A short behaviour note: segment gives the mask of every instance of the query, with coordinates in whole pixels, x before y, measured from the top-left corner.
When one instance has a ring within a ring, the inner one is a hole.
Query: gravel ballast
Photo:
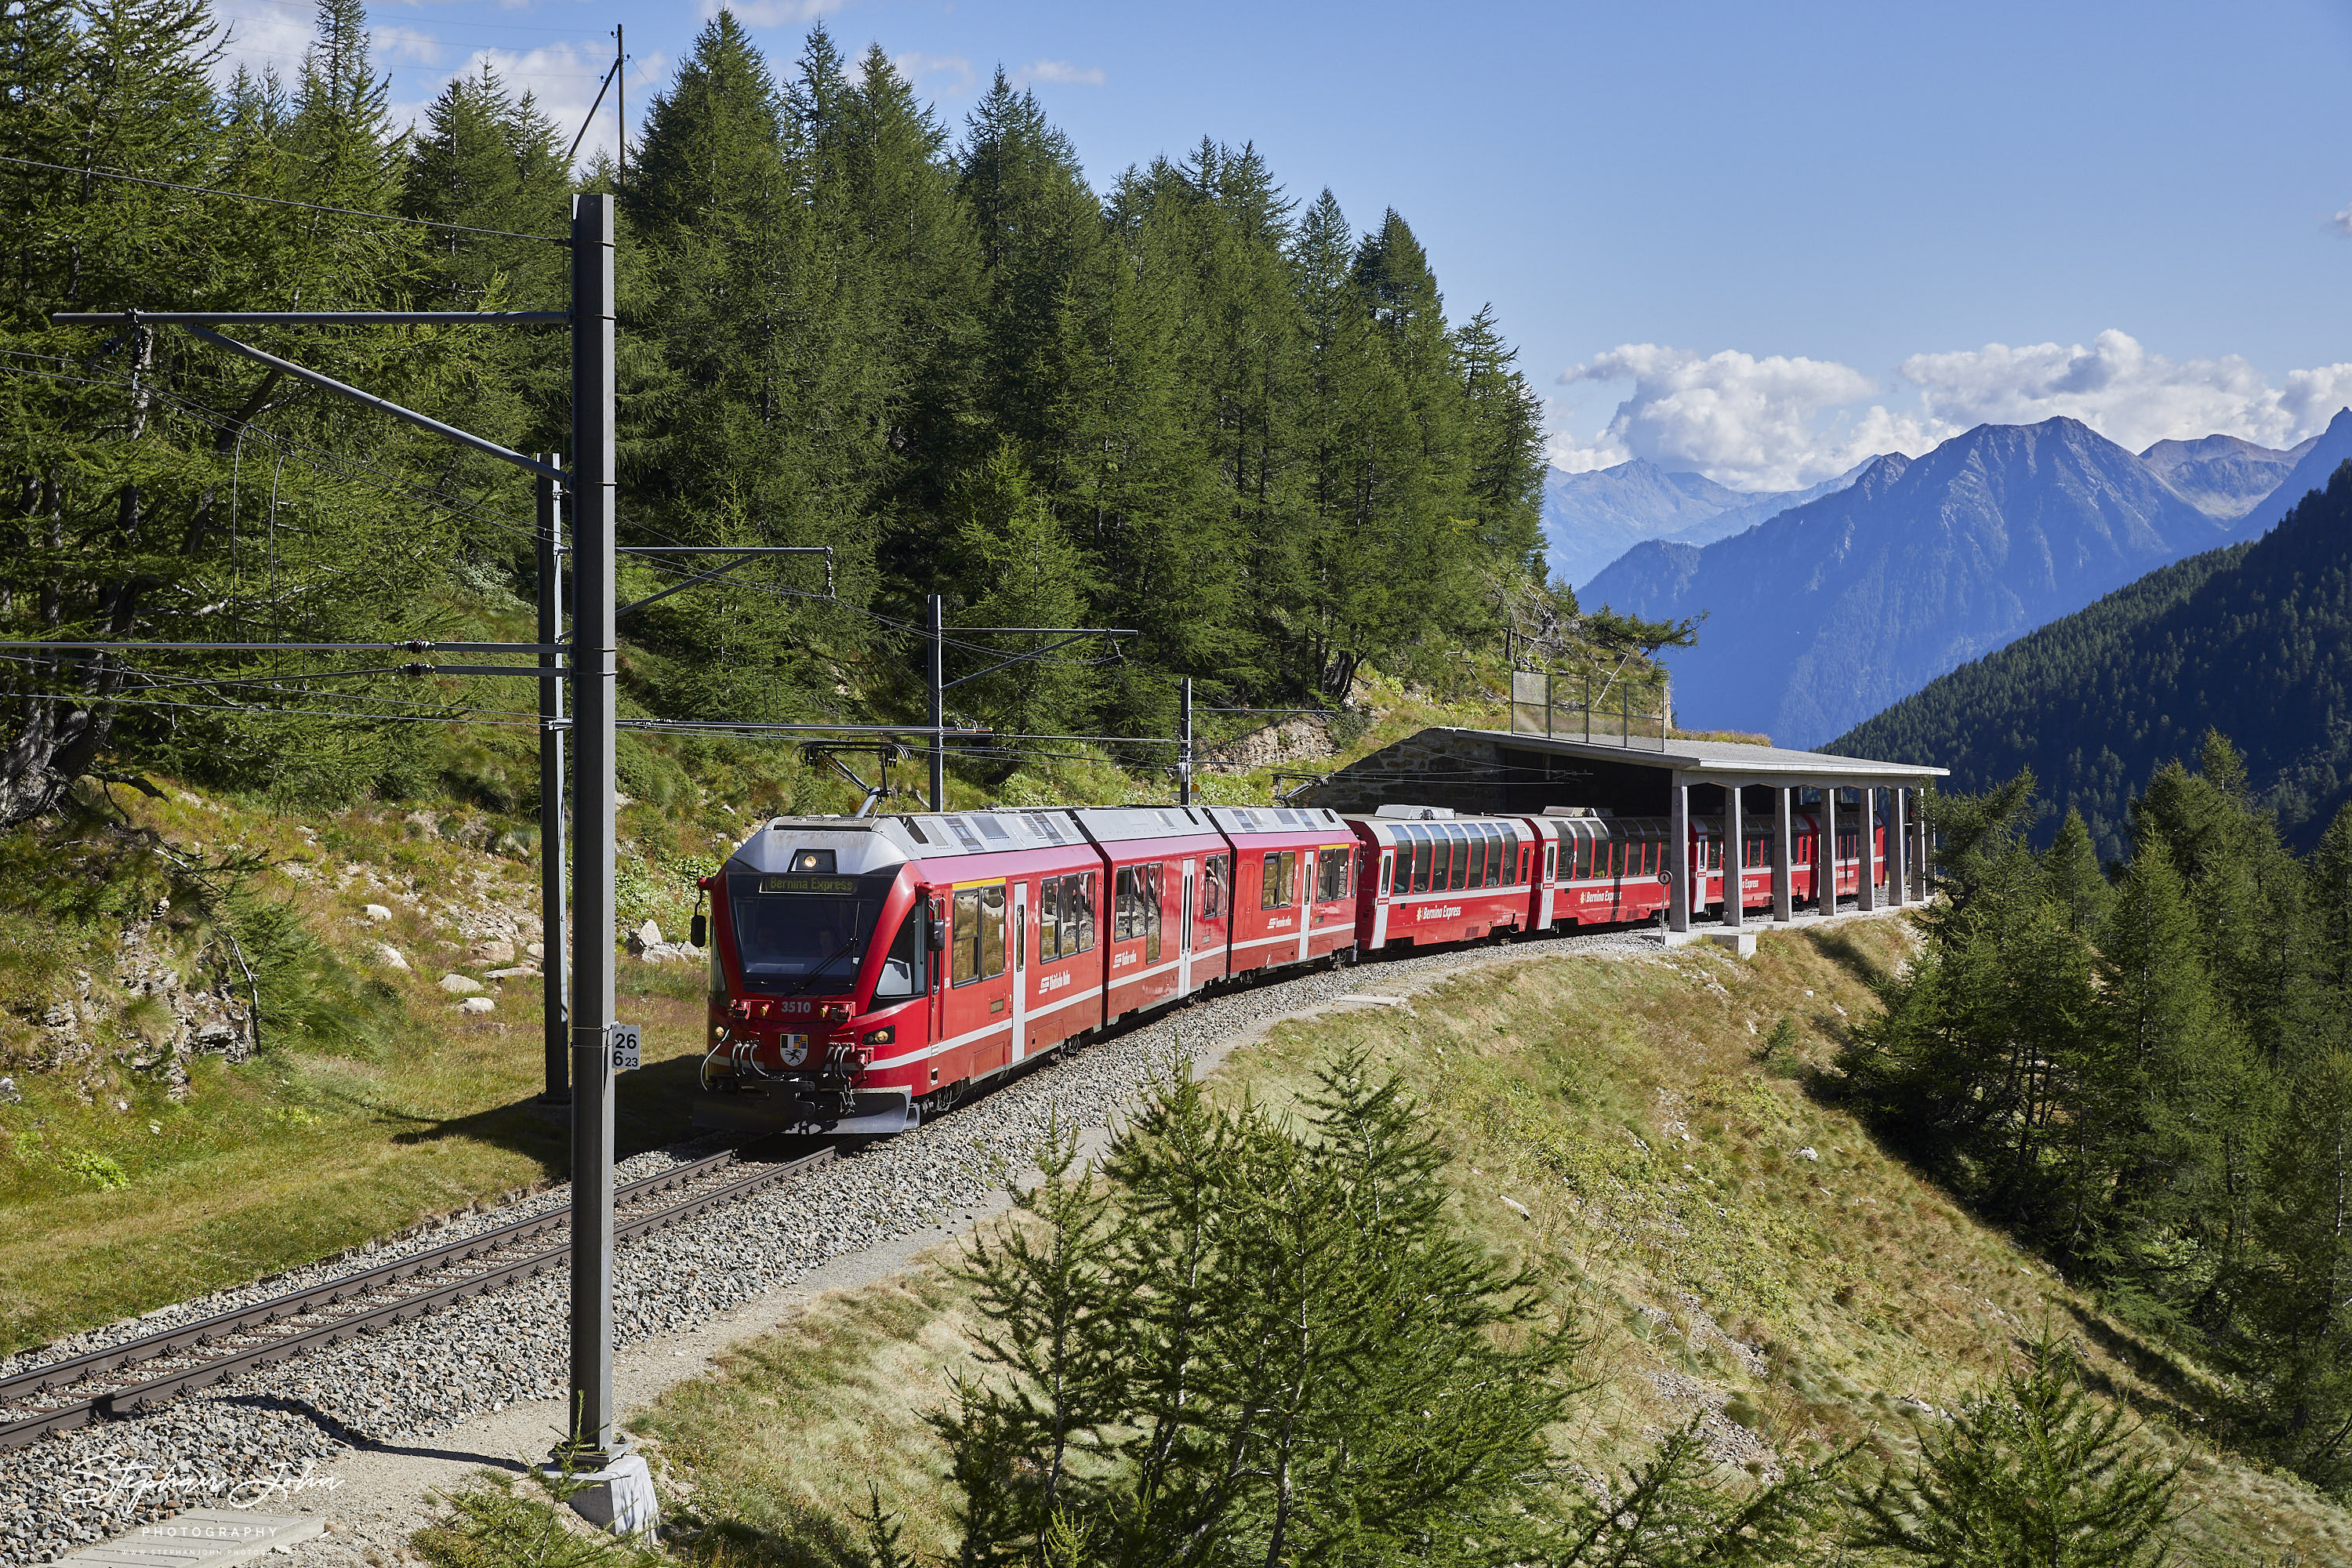
[[[0,1563],[39,1563],[190,1507],[237,1504],[281,1512],[303,1473],[347,1446],[436,1433],[471,1415],[560,1394],[567,1381],[567,1281],[561,1269],[440,1312],[256,1372],[132,1418],[93,1425],[0,1453]],[[614,1259],[614,1337],[622,1345],[691,1327],[800,1278],[816,1265],[886,1240],[954,1225],[1024,1168],[1049,1123],[1075,1130],[1105,1126],[1150,1074],[1293,1013],[1438,971],[1479,967],[1503,958],[1565,953],[1658,953],[1655,932],[1635,930],[1533,940],[1507,952],[1454,950],[1307,974],[1198,999],[1086,1048],[1066,1062],[1044,1064],[915,1131],[875,1143],[819,1170],[624,1247]],[[0,1363],[7,1372],[126,1340],[378,1265],[564,1204],[569,1189],[559,1186],[513,1204],[460,1215],[399,1241],[173,1307]],[[635,1180],[711,1152],[702,1142],[635,1157],[619,1173]]]

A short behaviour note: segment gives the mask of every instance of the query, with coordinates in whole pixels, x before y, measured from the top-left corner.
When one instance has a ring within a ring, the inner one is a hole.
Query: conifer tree
[[[2168,1555],[2170,1527],[2177,1516],[2181,1468],[2158,1465],[2137,1450],[2137,1431],[2119,1408],[2099,1405],[2085,1390],[2070,1357],[2045,1335],[1995,1394],[1971,1405],[1948,1434],[1930,1433],[1918,1463],[1849,1493],[1857,1519],[1852,1544],[1936,1565],[2032,1563],[2038,1568],[2126,1568],[2159,1563]]]
[[[2337,1050],[2309,1062],[2286,1095],[2269,1145],[2259,1226],[2263,1267],[2252,1296],[2268,1397],[2263,1401],[2274,1436],[2303,1474],[2326,1486],[2340,1486],[2352,1472],[2352,1056]]]
[[[2070,928],[2084,940],[2095,939],[2113,901],[2113,892],[2100,868],[2088,830],[2079,812],[2070,808],[2042,863],[2048,893],[2066,913]]]

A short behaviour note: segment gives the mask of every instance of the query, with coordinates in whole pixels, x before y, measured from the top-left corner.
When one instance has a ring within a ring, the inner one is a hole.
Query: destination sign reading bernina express
[[[764,875],[760,879],[759,891],[763,894],[789,893],[808,894],[851,895],[858,891],[855,879],[803,875]]]

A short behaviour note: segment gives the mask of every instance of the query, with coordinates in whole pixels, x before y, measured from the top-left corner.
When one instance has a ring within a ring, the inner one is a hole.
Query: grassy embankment
[[[1454,1160],[1450,1174],[1462,1223],[1496,1249],[1525,1260],[1601,1334],[1587,1370],[1601,1380],[1561,1444],[1592,1463],[1627,1456],[1704,1407],[1715,1452],[1731,1468],[1820,1456],[1857,1438],[1907,1453],[1935,1414],[1960,1404],[2044,1324],[2081,1346],[2097,1384],[2146,1418],[2149,1442],[2189,1463],[2185,1562],[2257,1564],[2342,1561],[2352,1554],[2352,1518],[2293,1479],[2198,1441],[2200,1415],[2221,1386],[2193,1363],[2123,1330],[2005,1237],[1971,1219],[1811,1090],[1848,1018],[1874,1005],[1866,978],[1901,958],[1902,933],[1882,927],[1806,937],[1768,937],[1748,965],[1702,950],[1634,962],[1541,956],[1446,981],[1406,1015],[1368,1008],[1284,1026],[1234,1057],[1211,1082],[1215,1098],[1286,1105],[1334,1051],[1363,1044],[1425,1096]],[[943,1248],[888,1282],[831,1297],[667,1396],[632,1426],[655,1442],[676,1518],[698,1534],[686,1554],[742,1564],[848,1563],[870,1482],[905,1519],[910,1544],[941,1545],[943,1458],[922,1416],[947,1399],[957,1374],[977,1372],[971,1318]],[[1798,1044],[1769,1059],[1763,1044],[1781,1018],[1796,1026]]]
[[[539,929],[530,733],[459,731],[442,744],[423,797],[328,810],[214,790],[200,796],[157,774],[161,799],[118,785],[72,816],[0,839],[0,1067],[18,1095],[0,1114],[0,1353],[275,1272],[567,1173],[563,1123],[530,1106],[542,1075],[537,979],[488,980],[488,970],[524,963]],[[764,814],[853,809],[855,792],[777,747],[691,739],[629,737],[623,745],[620,907],[624,930],[652,917],[673,938],[682,935],[700,876]],[[646,1026],[647,1068],[623,1084],[618,1126],[624,1153],[687,1137],[699,1047],[701,973],[688,965],[649,966],[622,956],[622,1016]],[[247,1063],[192,1057],[183,1093],[152,1063],[173,1024],[168,1007],[122,983],[128,971],[168,971],[249,1000],[244,961],[260,969],[262,1052]],[[1165,778],[1132,775],[1099,755],[1038,763],[997,778],[950,773],[950,805],[1172,799]],[[1370,711],[1341,754],[1356,756],[1433,723],[1497,723],[1501,710],[1470,694],[1450,702],[1370,677]],[[1263,803],[1270,769],[1205,773],[1203,799]],[[468,1016],[437,983],[452,972],[480,981],[497,1011]],[[44,1025],[54,1006],[87,1006],[64,1036]],[[47,1066],[68,1040],[93,1048],[62,1070]]]

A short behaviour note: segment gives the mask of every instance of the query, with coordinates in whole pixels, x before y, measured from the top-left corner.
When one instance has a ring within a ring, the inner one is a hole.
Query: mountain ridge
[[[1647,459],[1635,458],[1611,468],[1570,473],[1554,467],[1546,475],[1542,515],[1547,548],[1554,575],[1574,586],[1583,584],[1633,547],[1654,538],[1701,545],[1742,531],[1781,511],[1833,492],[1851,483],[1867,463],[1811,487],[1790,491],[1738,491],[1696,472],[1668,470]]]
[[[2032,766],[2055,813],[2080,808],[2104,859],[2120,858],[2128,836],[2127,802],[2158,767],[2176,757],[2193,758],[2209,726],[2229,735],[2245,757],[2250,786],[2273,808],[2288,840],[2305,848],[2352,792],[2352,465],[2340,465],[2323,489],[2306,492],[2268,532],[2167,564],[2000,649],[1952,670],[1829,742],[1824,750],[1951,767],[1950,789],[1972,794]]]
[[[1672,656],[1680,721],[1698,727],[1768,731],[1787,745],[1809,745],[1842,732],[1943,673],[2080,607],[2155,567],[2229,541],[2235,526],[2211,517],[2165,480],[2152,465],[2075,420],[2061,416],[2029,426],[1980,425],[1914,460],[1876,459],[1853,485],[1691,552],[1644,546],[1606,569],[1586,587],[1586,600],[1654,619],[1709,613],[1698,647]]]

